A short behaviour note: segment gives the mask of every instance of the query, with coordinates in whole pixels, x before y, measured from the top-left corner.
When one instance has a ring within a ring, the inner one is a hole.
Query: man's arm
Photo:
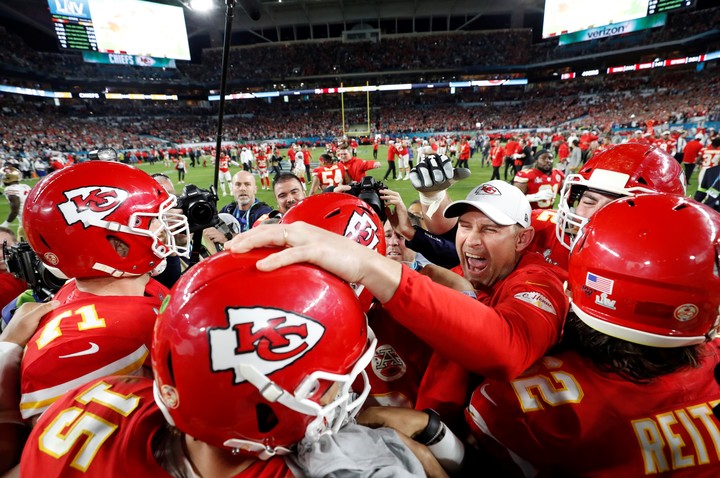
[[[317,175],[313,175],[312,184],[311,186],[309,195],[313,195],[320,191],[320,183],[319,179]]]
[[[557,342],[568,308],[561,280],[553,271],[553,267],[539,260],[543,267],[536,265],[527,273],[518,276],[524,280],[516,286],[504,285],[507,291],[492,308],[462,293],[433,282],[397,262],[387,258],[349,239],[304,223],[299,222],[253,229],[236,237],[225,246],[234,253],[244,253],[255,248],[272,245],[286,248],[257,262],[258,269],[269,271],[291,264],[306,262],[319,266],[348,282],[361,284],[380,301],[397,322],[406,327],[440,354],[475,373],[502,379],[513,378],[522,372]]]

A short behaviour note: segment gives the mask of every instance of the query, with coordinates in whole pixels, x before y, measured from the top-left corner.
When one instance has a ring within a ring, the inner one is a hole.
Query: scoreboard
[[[67,49],[74,49],[90,51],[98,51],[97,41],[87,1],[81,0],[49,0],[48,4],[50,8],[51,17],[58,40],[61,47]]]
[[[669,11],[686,8],[689,8],[695,5],[696,0],[648,0],[648,4],[647,15],[653,15],[657,13],[669,12]]]

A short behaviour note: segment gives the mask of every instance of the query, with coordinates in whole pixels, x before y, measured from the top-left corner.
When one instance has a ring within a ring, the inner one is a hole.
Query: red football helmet
[[[176,204],[176,196],[169,195],[161,185],[145,172],[119,162],[91,161],[64,168],[46,177],[35,185],[25,203],[23,223],[28,242],[45,264],[58,269],[67,277],[86,278],[111,276],[118,277],[139,275],[151,271],[160,265],[164,258],[173,253],[185,255],[188,249],[176,246],[175,235],[189,234],[187,220],[183,215],[169,212]]]
[[[571,292],[571,306],[576,315],[589,326],[605,334],[631,342],[656,347],[679,347],[701,343],[715,336],[719,324],[720,282],[718,263],[720,248],[720,215],[710,208],[682,196],[659,194],[642,194],[609,203],[594,215],[585,227],[570,253],[568,287]],[[689,231],[682,241],[668,231]]]
[[[321,434],[336,432],[347,419],[355,414],[369,393],[369,383],[364,370],[372,358],[376,343],[368,343],[368,330],[364,314],[350,287],[334,275],[308,264],[292,265],[270,272],[257,271],[255,262],[280,249],[258,249],[245,254],[218,253],[190,268],[174,286],[160,311],[155,328],[152,356],[156,400],[170,423],[189,435],[215,446],[232,448],[265,459],[276,454],[286,454],[290,447],[304,438],[317,439]],[[349,387],[358,375],[364,378],[364,388],[354,400]],[[319,401],[329,390],[329,404]]]
[[[589,218],[575,214],[575,209],[583,193],[588,190],[619,197],[630,196],[641,193],[664,193],[685,195],[685,178],[683,169],[674,158],[660,148],[645,144],[635,143],[624,143],[611,148],[590,159],[577,173],[568,175],[561,190],[556,231],[557,238],[566,248],[571,249],[573,240]]]
[[[386,242],[383,224],[376,212],[365,202],[350,194],[330,192],[311,196],[304,199],[287,212],[282,218],[281,223],[288,224],[301,221],[347,237],[383,255],[386,255]],[[369,311],[373,302],[373,296],[360,285],[352,285],[365,310]]]
[[[281,223],[288,224],[301,221],[347,237],[384,255],[386,251],[386,245],[383,224],[377,214],[367,203],[352,195],[343,193],[325,193],[306,197],[283,216]]]

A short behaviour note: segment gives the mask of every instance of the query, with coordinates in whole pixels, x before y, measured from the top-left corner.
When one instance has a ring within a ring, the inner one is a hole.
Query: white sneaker
[[[407,176],[403,179],[405,180],[409,180],[409,178],[410,180],[409,175],[405,175]]]
[[[397,180],[403,180],[403,176],[400,174],[399,176],[398,174]]]

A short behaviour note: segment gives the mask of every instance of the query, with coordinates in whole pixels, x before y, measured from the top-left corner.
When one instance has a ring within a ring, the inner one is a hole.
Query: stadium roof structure
[[[233,45],[265,42],[307,40],[319,38],[338,37],[340,32],[364,27],[375,28],[387,33],[416,33],[529,27],[542,24],[543,0],[338,0],[236,0],[233,32],[247,34],[233,36]],[[0,22],[25,38],[37,50],[54,50],[55,40],[47,0],[3,0],[0,4]],[[195,12],[188,8],[185,16],[191,45],[196,42],[205,47],[221,44],[225,10],[225,0],[213,0],[215,8],[209,12]],[[157,3],[180,6],[189,4],[189,0],[151,0]],[[47,46],[43,48],[43,40]]]

